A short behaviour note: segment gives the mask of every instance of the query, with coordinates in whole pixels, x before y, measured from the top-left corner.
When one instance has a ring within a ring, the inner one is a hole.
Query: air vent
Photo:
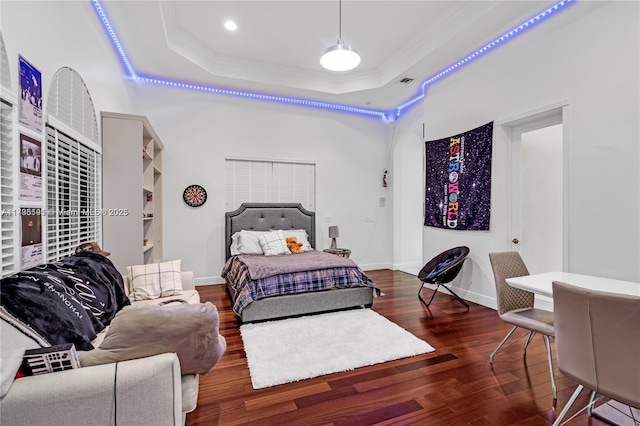
[[[401,79],[400,78],[399,83],[404,84],[409,84],[413,82],[414,80],[414,79],[409,77],[405,77]]]

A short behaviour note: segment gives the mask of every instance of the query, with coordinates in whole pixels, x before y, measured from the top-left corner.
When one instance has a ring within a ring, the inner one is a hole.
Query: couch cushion
[[[199,388],[199,375],[195,374],[191,374],[185,375],[183,374],[181,378],[182,400],[182,412],[187,413],[192,411],[196,408]]]
[[[140,306],[145,305],[166,305],[186,303],[193,304],[200,303],[200,294],[195,290],[184,290],[182,294],[179,295],[162,298],[148,300],[134,301],[132,305]],[[98,333],[96,338],[91,342],[94,347],[100,346],[105,337],[109,327],[107,326],[102,332]]]
[[[138,304],[126,307],[117,314],[110,326],[101,345],[97,348],[79,355],[82,367],[144,357],[167,352],[177,353],[180,362],[182,374],[206,374],[215,364],[226,350],[226,343],[223,337],[219,335],[219,322],[217,310],[213,304],[209,302],[202,304],[185,304],[161,306],[144,304]]]
[[[181,260],[175,260],[173,261],[147,264],[131,266],[127,267],[127,273],[129,277],[132,291],[129,295],[131,299],[137,301],[142,300],[155,299],[170,296],[179,295],[183,292],[182,285]]]

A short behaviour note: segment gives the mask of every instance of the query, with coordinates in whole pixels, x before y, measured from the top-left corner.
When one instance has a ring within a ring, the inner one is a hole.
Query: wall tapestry
[[[492,122],[461,134],[443,139],[425,142],[426,156],[425,226],[461,230],[488,230],[490,218],[492,137],[493,123]]]

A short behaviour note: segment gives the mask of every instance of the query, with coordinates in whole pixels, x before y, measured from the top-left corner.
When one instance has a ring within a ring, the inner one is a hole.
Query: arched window
[[[45,235],[44,239],[46,262],[51,262],[74,253],[75,247],[85,241],[96,241],[101,243],[102,218],[101,213],[101,148],[96,116],[90,94],[80,75],[72,69],[65,67],[57,71],[52,80],[46,107],[46,150],[45,171],[46,175],[45,192],[46,206]]]

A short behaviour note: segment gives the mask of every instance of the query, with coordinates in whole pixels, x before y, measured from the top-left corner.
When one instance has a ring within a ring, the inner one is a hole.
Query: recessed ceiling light
[[[224,23],[224,26],[227,30],[231,31],[235,31],[237,29],[237,25],[234,21],[230,20],[229,20]]]

